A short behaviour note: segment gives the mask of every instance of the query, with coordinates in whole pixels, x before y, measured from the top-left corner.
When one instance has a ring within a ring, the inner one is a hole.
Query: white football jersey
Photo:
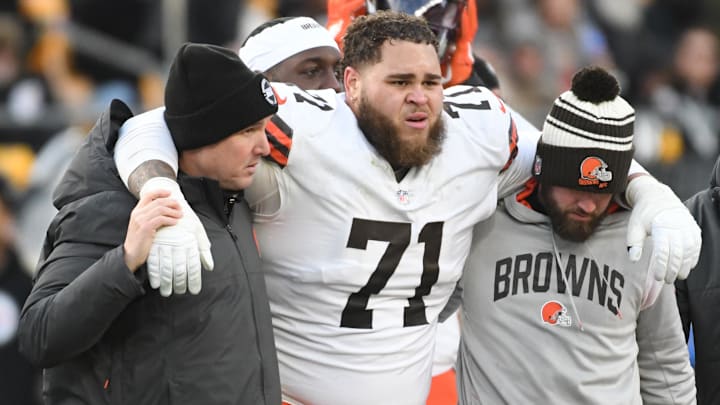
[[[424,166],[413,168],[398,182],[389,163],[378,154],[358,128],[356,119],[344,100],[344,95],[326,91],[307,93],[294,86],[274,84],[280,108],[267,129],[273,149],[271,157],[278,165],[264,163],[247,195],[259,194],[280,197],[280,204],[256,204],[256,231],[265,271],[285,400],[294,404],[424,404],[429,389],[437,317],[453,291],[469,251],[473,226],[495,211],[499,185],[499,174],[517,155],[518,134],[509,111],[488,89],[462,86],[445,89],[445,119],[448,134],[440,153]],[[514,163],[504,175],[504,189],[523,184],[529,174],[537,134],[531,134],[521,167]]]

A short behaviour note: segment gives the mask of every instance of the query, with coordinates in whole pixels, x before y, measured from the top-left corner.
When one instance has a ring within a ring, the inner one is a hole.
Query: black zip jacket
[[[695,350],[695,371],[698,405],[720,404],[720,331],[720,248],[720,176],[720,158],[718,158],[712,174],[709,188],[696,194],[685,202],[686,205],[702,229],[702,244],[699,262],[686,279],[676,281],[676,291],[678,304],[685,334],[687,339],[691,323],[693,327]]]
[[[203,271],[203,287],[198,295],[174,295],[165,299],[148,286],[144,265],[134,275],[124,264],[122,246],[127,229],[130,213],[138,201],[124,188],[115,168],[112,152],[120,125],[131,116],[130,110],[119,101],[113,101],[108,111],[103,114],[80,149],[54,193],[54,202],[59,211],[49,227],[33,289],[22,310],[19,333],[20,350],[34,363],[44,367],[43,395],[47,404],[280,404],[280,387],[269,307],[257,250],[252,233],[251,217],[247,204],[239,200],[226,215],[224,194],[215,181],[181,176],[180,183],[188,201],[200,218],[211,242],[215,268],[213,272]]]

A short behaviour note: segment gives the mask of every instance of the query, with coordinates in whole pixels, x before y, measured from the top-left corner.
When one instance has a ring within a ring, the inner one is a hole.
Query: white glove
[[[656,280],[654,276],[651,271],[648,271],[645,282],[645,286],[643,292],[642,299],[640,305],[640,310],[644,310],[648,308],[654,304],[662,291],[662,289],[665,285],[662,280]]]
[[[140,192],[141,198],[146,192],[159,189],[171,191],[171,197],[178,201],[183,211],[183,216],[176,225],[162,227],[156,233],[147,261],[147,269],[150,286],[155,290],[159,287],[161,295],[165,297],[170,296],[173,292],[177,294],[184,294],[187,290],[192,294],[199,294],[202,285],[201,276],[201,263],[204,268],[211,271],[214,265],[210,249],[211,245],[202,224],[197,216],[188,204],[177,183],[167,177],[154,177],[147,181],[143,186]]]
[[[644,240],[648,234],[653,236],[653,251],[650,263],[650,268],[656,280],[671,283],[678,279],[685,279],[698,260],[701,246],[701,230],[686,207],[669,187],[659,182],[651,176],[643,175],[631,180],[626,189],[626,199],[633,208],[628,227],[627,242],[630,259],[635,262],[641,258]]]

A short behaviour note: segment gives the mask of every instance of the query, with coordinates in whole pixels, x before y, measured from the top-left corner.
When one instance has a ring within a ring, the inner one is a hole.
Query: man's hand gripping
[[[653,249],[650,266],[656,280],[671,283],[678,279],[685,279],[698,260],[701,246],[701,230],[688,210],[670,188],[648,175],[641,175],[630,181],[626,189],[627,202],[633,207],[628,227],[627,243],[631,260],[636,261],[641,258],[644,240],[648,234],[653,237]]]
[[[183,214],[176,225],[161,227],[156,233],[147,261],[147,269],[150,286],[155,289],[159,288],[162,296],[166,297],[172,294],[184,294],[187,290],[192,294],[198,294],[202,288],[201,264],[206,270],[211,271],[214,265],[210,249],[211,245],[203,226],[199,219],[185,199],[177,183],[167,177],[153,177],[145,183],[140,191],[140,197],[155,190],[169,190],[171,198],[177,200],[181,207]]]

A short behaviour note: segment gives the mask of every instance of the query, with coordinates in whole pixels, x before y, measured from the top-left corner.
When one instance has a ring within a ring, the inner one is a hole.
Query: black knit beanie
[[[165,119],[178,151],[193,149],[213,144],[277,112],[277,102],[270,84],[261,74],[253,72],[240,60],[236,53],[228,49],[212,45],[188,43],[181,46],[174,59],[169,74],[165,90]]]
[[[538,143],[533,173],[541,184],[566,187],[578,190],[605,193],[617,193],[623,191],[627,182],[627,175],[634,152],[632,143],[634,131],[634,110],[619,94],[619,85],[616,79],[602,68],[590,67],[581,70],[574,75],[571,90],[562,94],[556,99],[552,108],[544,123],[542,135]]]

